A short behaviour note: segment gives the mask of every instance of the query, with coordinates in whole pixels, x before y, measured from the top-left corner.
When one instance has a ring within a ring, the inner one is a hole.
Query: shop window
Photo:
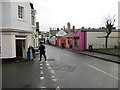
[[[74,41],[75,47],[79,47],[79,39],[74,39]]]

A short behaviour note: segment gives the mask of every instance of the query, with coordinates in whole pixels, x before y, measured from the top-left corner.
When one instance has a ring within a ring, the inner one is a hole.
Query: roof
[[[81,31],[92,32],[106,32],[106,29],[81,29]],[[120,32],[120,29],[113,29],[112,32]]]
[[[58,31],[56,30],[50,30],[50,34],[53,36],[55,36]]]
[[[65,36],[67,33],[63,30],[62,30],[58,31],[59,32],[55,35],[58,36]]]
[[[71,38],[76,35],[74,34],[76,33],[69,33],[66,35],[62,37],[67,38]]]

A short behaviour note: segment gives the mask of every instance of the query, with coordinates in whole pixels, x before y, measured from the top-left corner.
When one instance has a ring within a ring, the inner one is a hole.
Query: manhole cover
[[[76,66],[71,66],[65,65],[61,65],[57,64],[59,65],[52,65],[51,67],[55,69],[56,70],[60,70],[72,72],[73,71],[76,69]]]
[[[47,61],[55,61],[55,59],[47,59]]]

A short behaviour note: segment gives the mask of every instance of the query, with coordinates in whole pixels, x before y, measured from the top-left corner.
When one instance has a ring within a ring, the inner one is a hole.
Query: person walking
[[[27,59],[30,63],[30,50],[28,48],[27,53]]]
[[[39,48],[40,52],[40,62],[42,58],[42,54],[44,57],[45,61],[46,61],[45,48],[45,47],[42,43],[41,41],[40,44]]]
[[[27,55],[30,63],[30,60],[32,60],[32,62],[34,57],[35,59],[35,50],[34,49],[30,44],[27,52]]]

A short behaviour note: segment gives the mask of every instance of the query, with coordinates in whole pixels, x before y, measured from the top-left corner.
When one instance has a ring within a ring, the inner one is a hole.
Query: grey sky
[[[104,26],[104,18],[108,17],[108,15],[112,17],[115,15],[116,20],[115,25],[116,26],[118,26],[118,1],[120,0],[30,0],[34,5],[34,6],[37,11],[37,20],[40,24],[40,30],[44,31],[42,30],[48,31],[50,27],[55,28],[57,27],[62,28],[64,26],[66,26],[67,22],[70,22],[71,24],[71,26],[76,26],[76,28],[81,28],[82,26],[87,27],[92,27],[94,28]]]

